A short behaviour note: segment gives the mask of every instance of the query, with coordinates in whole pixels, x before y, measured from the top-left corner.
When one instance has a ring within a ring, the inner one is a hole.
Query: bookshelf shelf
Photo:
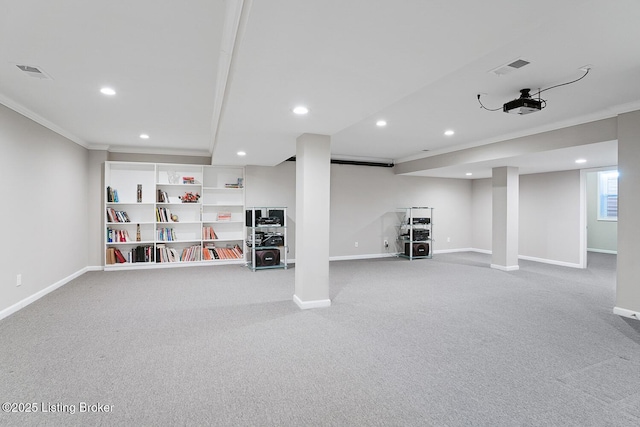
[[[177,266],[226,264],[230,263],[245,264],[243,245],[245,233],[243,220],[244,208],[244,168],[237,166],[216,166],[131,162],[105,162],[104,180],[106,189],[104,207],[105,270],[145,268],[165,268]],[[181,202],[187,192],[200,197],[197,202]],[[111,238],[126,238],[128,241],[107,241]],[[123,222],[111,221],[115,217],[130,221]],[[178,222],[171,220],[172,215],[178,215]],[[165,240],[170,233],[173,240]],[[216,238],[205,235],[205,230]],[[218,221],[219,217],[229,218]],[[136,241],[139,232],[141,239]]]

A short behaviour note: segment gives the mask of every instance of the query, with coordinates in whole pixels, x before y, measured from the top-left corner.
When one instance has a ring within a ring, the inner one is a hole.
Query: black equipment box
[[[266,233],[263,238],[261,246],[283,246],[284,244],[284,238],[282,234],[283,233]]]
[[[280,264],[280,249],[256,249],[255,254],[256,266],[259,267],[272,266],[276,266]]]
[[[261,231],[255,231],[255,237],[256,243],[255,241],[255,246],[261,246],[263,243],[265,233]],[[248,247],[252,247],[254,242],[252,241],[253,237],[253,235],[252,234],[248,234],[247,239],[247,245]]]
[[[416,218],[412,218],[412,224],[430,224],[430,218],[428,217],[418,217]]]
[[[276,226],[280,226],[281,222],[280,218],[276,217],[262,217],[256,219],[256,222],[258,226],[271,225]]]
[[[429,254],[429,243],[413,243],[413,254],[410,253],[411,247],[408,245],[412,244],[406,241],[404,251],[406,256],[411,256],[415,257],[428,256]]]
[[[429,240],[430,230],[424,229],[414,229],[413,232],[413,240],[416,241],[420,241]]]

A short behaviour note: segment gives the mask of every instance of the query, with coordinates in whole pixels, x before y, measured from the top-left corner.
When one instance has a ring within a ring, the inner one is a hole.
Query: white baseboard
[[[508,266],[503,266],[495,264],[490,264],[490,266],[491,268],[499,270],[508,272],[512,271],[516,271],[519,270],[519,266],[518,265]]]
[[[579,263],[569,263],[569,262],[553,260],[534,257],[522,255],[518,255],[518,259],[520,259],[537,262],[567,267],[574,268],[582,268]],[[481,253],[488,254],[492,254],[492,250],[488,250],[472,248],[467,250]],[[492,263],[492,268],[494,268],[493,265]]]
[[[50,293],[90,270],[88,269],[91,267],[84,267],[84,268],[59,281],[12,305],[0,311],[0,320],[5,318]]]
[[[367,254],[359,255],[337,256],[329,257],[329,261],[357,260],[366,259],[370,259],[390,257],[394,257],[398,256],[398,253],[381,253],[379,254]]]
[[[592,248],[587,248],[587,251],[590,252],[600,253],[609,254],[616,254],[617,256],[617,250],[608,250]]]
[[[636,320],[640,320],[640,312],[630,310],[621,308],[619,307],[614,307],[613,312],[614,314]]]
[[[561,261],[552,260],[533,257],[520,255],[517,257],[520,259],[549,264],[556,265],[573,268],[582,268],[580,264],[578,263],[572,263]]]
[[[469,251],[486,254],[492,255],[492,251],[490,250],[474,248],[471,248],[467,250]]]
[[[298,305],[300,309],[304,309],[321,308],[328,307],[332,304],[330,299],[320,300],[307,301],[303,301],[296,295],[293,296],[293,301]]]
[[[469,248],[456,248],[454,249],[447,249],[435,250],[432,252],[434,255],[439,254],[451,253],[466,252],[473,251],[473,249]]]

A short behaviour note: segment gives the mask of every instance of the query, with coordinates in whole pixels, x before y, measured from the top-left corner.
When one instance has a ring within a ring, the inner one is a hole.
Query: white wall
[[[87,202],[89,187],[89,166],[87,150],[6,107],[0,105],[0,169],[4,177],[0,181],[0,222],[3,226],[3,242],[0,246],[0,313],[39,292],[83,270],[88,264],[88,250],[89,210]],[[22,286],[16,287],[16,274],[22,274]]]
[[[520,176],[519,255],[575,265],[579,265],[580,261],[580,170],[524,175]]]
[[[519,255],[539,260],[573,266],[578,266],[580,262],[580,174],[579,170],[537,174],[521,175],[519,182]],[[472,248],[491,252],[491,179],[474,180],[472,199]]]
[[[435,208],[433,229],[435,241],[435,251],[470,247],[471,181],[394,175],[392,168],[371,167],[333,164],[331,168],[331,204],[330,257],[364,257],[372,255],[396,253],[395,239],[399,222],[401,218],[396,208],[427,205]],[[248,166],[246,170],[246,206],[287,206],[290,225],[295,225],[295,162],[284,162],[276,167]],[[294,230],[289,229],[290,257],[295,258]],[[386,250],[383,245],[384,238],[389,239],[390,247]]]
[[[471,247],[477,250],[484,251],[491,251],[492,247],[492,180],[490,179],[478,179],[472,181],[471,221],[471,228],[472,232],[471,239]]]
[[[596,171],[586,173],[587,218],[587,246],[588,250],[605,252],[608,253],[613,253],[617,252],[617,229],[618,225],[617,221],[599,221],[597,217],[598,181]]]

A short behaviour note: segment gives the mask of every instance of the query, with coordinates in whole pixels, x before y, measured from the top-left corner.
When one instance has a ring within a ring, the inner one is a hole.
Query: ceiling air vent
[[[26,74],[32,77],[42,79],[52,79],[49,75],[45,73],[42,69],[36,66],[24,65],[16,64],[17,67]]]
[[[500,76],[505,75],[511,72],[521,68],[529,64],[530,62],[520,58],[509,63],[496,68],[489,72]]]

